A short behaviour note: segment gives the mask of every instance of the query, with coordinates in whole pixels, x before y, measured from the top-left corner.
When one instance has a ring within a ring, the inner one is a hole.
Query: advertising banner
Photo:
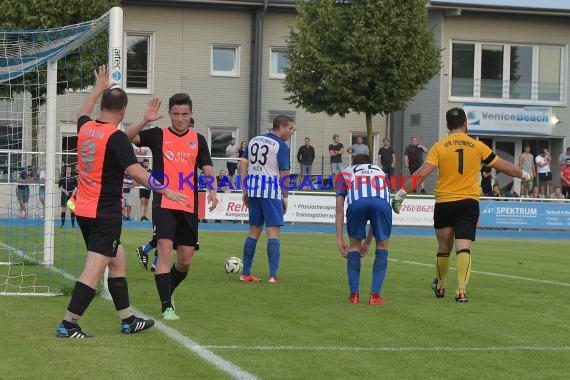
[[[290,193],[289,198],[289,207],[285,217],[285,222],[320,223],[324,223],[335,224],[335,218],[336,196],[331,193],[299,194]],[[434,200],[429,198],[425,199],[408,197],[402,207],[400,215],[393,213],[393,225],[422,226],[433,226],[433,216]],[[242,192],[235,192],[233,193],[218,193],[218,206],[214,211],[209,211],[204,195],[204,201],[200,201],[203,206],[205,218],[219,220],[248,220],[248,208],[242,201]]]
[[[570,203],[566,202],[560,203],[553,202],[525,201],[494,201],[482,200],[480,203],[480,212],[479,227],[509,228],[546,229],[565,230],[570,229]]]
[[[476,104],[470,104],[468,103],[463,105],[467,116],[469,133],[507,133],[523,135],[551,135],[552,131],[552,107],[536,106],[500,105]]]

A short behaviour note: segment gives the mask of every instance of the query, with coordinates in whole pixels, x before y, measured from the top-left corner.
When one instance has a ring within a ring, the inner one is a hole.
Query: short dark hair
[[[373,162],[368,154],[358,154],[354,157],[353,162],[354,165],[366,164],[370,164]]]
[[[192,110],[192,101],[190,97],[187,93],[176,93],[169,98],[169,111],[175,105],[188,105],[190,109],[191,112]]]
[[[291,123],[295,123],[291,117],[281,114],[283,115],[278,115],[273,121],[273,130],[279,130],[281,126],[286,126]]]
[[[100,105],[100,110],[113,111],[120,111],[127,107],[128,101],[128,97],[126,93],[123,89],[119,88],[111,88],[113,89],[108,89],[103,92]]]
[[[191,118],[190,120],[190,124],[193,128],[195,126],[195,122],[194,118]]]
[[[466,115],[464,110],[458,107],[455,107],[448,110],[446,114],[447,128],[450,130],[454,130],[460,128],[465,124],[467,120]]]

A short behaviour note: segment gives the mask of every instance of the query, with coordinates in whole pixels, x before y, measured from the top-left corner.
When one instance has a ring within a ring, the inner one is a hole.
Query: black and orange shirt
[[[139,132],[140,141],[139,146],[146,146],[151,150],[153,157],[153,171],[151,180],[157,183],[150,183],[150,187],[155,189],[168,188],[173,191],[183,193],[187,196],[187,201],[183,203],[174,202],[156,193],[153,198],[153,207],[159,207],[167,209],[180,210],[192,213],[197,213],[198,193],[198,177],[197,170],[205,166],[213,166],[207,143],[205,137],[193,129],[189,129],[180,135],[169,128],[152,128]]]
[[[79,170],[77,200],[75,212],[79,216],[95,218],[120,218],[122,214],[122,189],[125,169],[131,165],[138,163],[131,144],[125,133],[117,129],[115,125],[91,119],[89,116],[83,115],[78,120],[78,158]]]
[[[473,138],[464,133],[450,133],[449,135],[441,139],[430,148],[425,162],[438,167],[439,173],[434,193],[435,193],[436,202],[447,202],[465,199],[472,199],[479,200],[480,194],[479,182],[478,180],[481,165],[491,166],[499,159],[486,144]]]

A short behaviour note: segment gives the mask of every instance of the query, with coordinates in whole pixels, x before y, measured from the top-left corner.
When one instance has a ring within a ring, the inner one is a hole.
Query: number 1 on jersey
[[[456,149],[458,150],[454,151],[458,153],[458,170],[459,174],[463,174],[464,158],[464,153],[463,149]]]

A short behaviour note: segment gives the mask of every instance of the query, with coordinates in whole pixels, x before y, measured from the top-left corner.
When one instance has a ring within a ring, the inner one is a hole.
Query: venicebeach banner
[[[558,203],[549,200],[539,201],[522,201],[518,199],[513,201],[485,200],[480,200],[480,212],[479,227],[490,228],[516,228],[539,229],[570,230],[570,202]],[[335,218],[335,196],[331,193],[289,193],[289,208],[285,217],[285,222],[304,223],[323,223],[334,224]],[[218,193],[219,204],[217,208],[210,212],[205,205],[206,200],[204,192],[200,192],[200,218],[222,220],[231,220],[248,221],[248,207],[242,203],[242,192],[224,193]],[[393,224],[399,226],[433,226],[434,199],[409,196],[402,206],[400,215],[393,213]]]

